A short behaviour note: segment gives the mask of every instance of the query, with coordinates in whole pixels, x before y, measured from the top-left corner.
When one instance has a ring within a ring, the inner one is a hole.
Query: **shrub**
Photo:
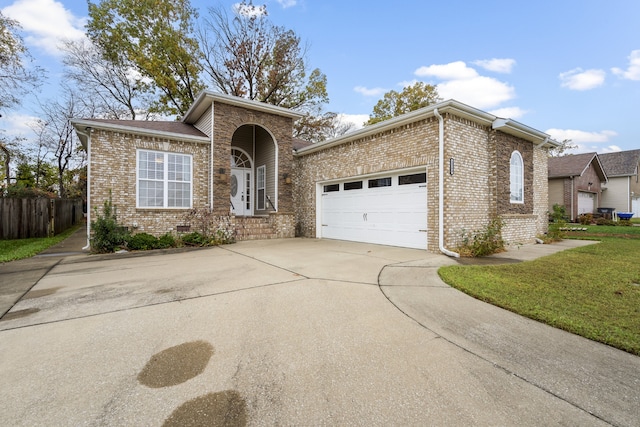
[[[117,219],[117,211],[115,206],[113,206],[110,195],[109,200],[104,202],[102,215],[99,214],[97,208],[95,210],[96,220],[92,222],[93,237],[91,239],[91,243],[92,251],[98,253],[109,253],[113,252],[118,248],[125,246],[129,234],[126,229],[118,224]]]
[[[150,234],[146,233],[137,233],[129,238],[127,242],[127,247],[132,250],[144,250],[157,249],[159,241],[156,237]]]
[[[587,213],[579,216],[579,223],[582,225],[590,225],[593,221],[593,216],[591,213]]]
[[[619,226],[632,226],[632,224],[630,220],[619,220],[618,223]]]
[[[596,219],[596,224],[599,225],[613,226],[617,225],[615,221],[602,217]]]
[[[461,256],[465,256],[478,257],[485,256],[504,251],[504,242],[501,235],[501,230],[504,222],[498,218],[494,218],[484,229],[471,233],[463,232],[463,244],[457,249]]]
[[[168,248],[177,247],[177,243],[175,238],[172,234],[168,233],[167,233],[163,235],[158,239],[156,247],[159,249],[164,249]]]
[[[205,246],[207,243],[207,239],[199,232],[193,232],[182,235],[181,238],[182,243],[188,246]]]
[[[552,223],[549,225],[547,234],[541,238],[546,243],[550,243],[560,241],[566,237],[566,233],[562,230],[566,227],[567,222],[566,219],[566,211],[565,207],[558,204],[554,204],[553,208],[553,212],[551,214]]]

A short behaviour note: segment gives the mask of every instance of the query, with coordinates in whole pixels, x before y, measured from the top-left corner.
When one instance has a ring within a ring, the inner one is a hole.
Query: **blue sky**
[[[262,0],[254,3],[266,5],[271,21],[293,30],[309,44],[308,65],[327,74],[330,103],[326,110],[344,114],[346,118],[361,124],[385,92],[418,81],[437,84],[442,98],[452,98],[503,117],[509,117],[552,135],[557,140],[571,139],[579,148],[573,152],[608,152],[640,148],[640,43],[640,4],[637,0],[465,1],[399,0],[395,1],[295,0]],[[60,37],[81,38],[87,15],[87,2],[75,0],[0,0],[0,6],[4,14],[20,21],[23,27],[23,36],[38,64],[49,70],[49,79],[40,96],[41,101],[56,97],[61,58],[56,46]],[[21,110],[6,115],[0,125],[9,133],[30,132],[24,124],[37,112],[37,102],[27,99]],[[205,16],[209,5],[219,4],[231,10],[236,1],[212,1],[192,0],[192,4]]]

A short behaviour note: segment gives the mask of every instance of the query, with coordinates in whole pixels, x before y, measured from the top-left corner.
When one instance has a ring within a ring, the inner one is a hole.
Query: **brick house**
[[[549,211],[552,211],[555,204],[565,207],[566,212],[571,221],[576,221],[580,215],[596,213],[597,208],[601,207],[602,187],[608,180],[599,156],[593,152],[550,158],[548,164],[549,192]]]
[[[88,214],[111,196],[118,209],[119,221],[134,231],[161,234],[186,230],[185,215],[191,208],[212,209],[217,215],[229,215],[238,239],[292,237],[297,236],[348,240],[417,248],[448,253],[461,242],[462,232],[483,229],[494,216],[504,220],[503,237],[508,243],[530,243],[547,229],[547,149],[558,144],[546,134],[512,120],[503,119],[451,99],[322,143],[308,144],[292,138],[293,122],[301,116],[293,111],[261,103],[206,91],[200,95],[181,122],[157,122],[78,119],[72,121],[89,155]]]

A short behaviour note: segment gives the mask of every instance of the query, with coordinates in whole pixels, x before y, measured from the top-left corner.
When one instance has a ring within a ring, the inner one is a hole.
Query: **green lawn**
[[[612,227],[592,226],[586,231],[570,233],[571,237],[583,238],[595,235],[601,243],[565,251],[529,262],[494,266],[456,266],[444,267],[439,270],[440,277],[448,284],[479,299],[564,330],[640,355],[640,227]]]
[[[78,229],[80,225],[77,225],[56,236],[48,238],[37,238],[6,240],[0,240],[0,262],[4,262],[27,258],[33,256],[65,239]]]

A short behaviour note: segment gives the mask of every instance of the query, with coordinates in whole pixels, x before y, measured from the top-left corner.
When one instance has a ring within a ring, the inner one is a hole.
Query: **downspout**
[[[573,221],[577,219],[574,215],[574,198],[576,197],[575,190],[575,181],[573,176],[570,177],[571,181],[571,221]]]
[[[91,133],[92,129],[90,127],[86,127],[84,132],[76,129],[77,133],[87,138],[87,196],[86,200],[87,204],[86,230],[87,234],[86,246],[83,247],[82,250],[89,250],[91,245],[90,241],[91,233],[91,206],[90,202],[91,182]]]
[[[459,258],[457,257],[461,256],[457,253],[446,249],[444,245],[444,123],[442,115],[440,115],[436,107],[433,111],[439,122],[439,198],[439,219],[438,217],[439,227],[438,231],[439,237],[439,250],[447,256]]]
[[[210,149],[210,177],[209,200],[209,211],[212,212],[213,210],[213,195],[214,175],[213,177],[214,171],[214,166],[213,162],[214,158],[213,151],[214,153],[214,146],[215,124],[215,117],[214,113],[215,105],[215,101],[212,101],[211,112],[211,133],[210,140],[211,138]]]

